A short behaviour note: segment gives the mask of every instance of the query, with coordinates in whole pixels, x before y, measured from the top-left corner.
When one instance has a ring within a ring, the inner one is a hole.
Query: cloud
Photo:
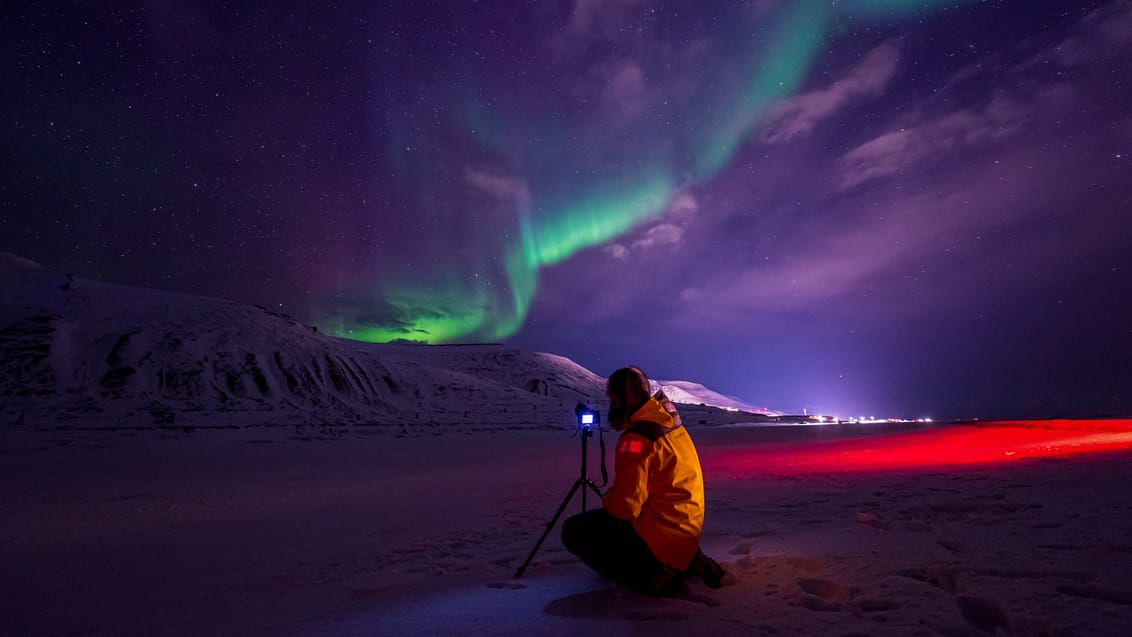
[[[1019,132],[1043,112],[1062,112],[1080,98],[1079,77],[1069,80],[1048,65],[1050,61],[1063,68],[1081,67],[1128,54],[1132,47],[1132,0],[1115,0],[1088,14],[1075,25],[1069,36],[1057,44],[1046,48],[1022,62],[1008,67],[1007,80],[998,83],[1010,87],[998,90],[984,108],[969,107],[931,117],[927,116],[923,107],[902,119],[918,123],[889,131],[852,149],[839,160],[837,168],[837,190],[847,190],[868,182],[903,173],[915,173],[965,149],[984,145]],[[962,84],[1004,65],[998,54],[993,54],[984,61],[964,67],[945,82],[938,95],[955,97]]]
[[[525,180],[515,177],[501,176],[469,167],[465,169],[465,179],[471,185],[504,203],[510,203],[520,210],[529,207],[530,199],[529,189]]]
[[[1020,126],[1023,113],[1021,107],[1011,98],[999,94],[986,108],[979,110],[966,109],[942,115],[918,125],[887,132],[849,151],[838,162],[838,189],[845,190],[873,180],[900,173],[905,170],[918,171],[924,164],[964,148],[1008,135]]]
[[[618,243],[614,243],[606,246],[604,251],[613,258],[622,261],[627,260],[629,256],[629,249],[623,245]]]
[[[614,243],[607,246],[604,251],[616,260],[626,261],[632,252],[660,248],[678,248],[683,244],[687,226],[698,213],[699,206],[694,196],[686,192],[682,192],[671,198],[665,211],[658,222],[648,227],[642,234],[625,245],[624,243]]]
[[[1116,0],[1093,11],[1079,22],[1071,34],[1052,51],[1051,58],[1063,67],[1073,67],[1124,54],[1132,44],[1132,0]]]
[[[877,96],[884,90],[897,71],[901,57],[900,47],[893,41],[887,41],[869,52],[861,62],[844,77],[825,89],[810,92],[790,98],[774,107],[767,115],[767,121],[762,132],[762,140],[773,144],[782,143],[810,133],[817,124],[833,115],[846,106],[859,99]]]
[[[632,245],[634,250],[647,249],[655,247],[678,247],[682,243],[684,235],[684,228],[670,223],[662,223],[653,226],[648,229],[643,237],[634,241]]]
[[[938,257],[952,241],[964,241],[1022,219],[1043,196],[1036,188],[1027,200],[1017,198],[1018,183],[1051,183],[1062,170],[1057,159],[1036,163],[1024,156],[1007,161],[990,180],[977,178],[990,172],[984,165],[971,166],[970,170],[937,185],[940,190],[911,195],[897,195],[881,201],[863,218],[852,207],[841,208],[813,238],[792,245],[787,258],[777,250],[775,258],[762,265],[729,268],[682,291],[681,297],[689,306],[690,321],[730,317],[752,313],[773,313],[815,308],[839,299],[849,298],[854,303],[864,303],[862,293],[874,277],[898,277],[900,272],[919,269]],[[1009,208],[1001,204],[1010,200]]]
[[[1094,250],[1100,252],[1128,238],[1111,224],[1121,214],[1109,203],[1123,195],[1098,191],[1097,183],[1116,184],[1112,153],[1099,149],[1115,148],[1116,131],[1132,130],[1132,117],[1118,108],[1081,110],[1091,96],[1105,95],[1111,84],[1109,64],[1086,65],[1086,60],[1132,59],[1129,46],[1114,52],[1106,48],[1128,36],[1132,0],[1118,0],[1084,17],[1067,39],[1034,55],[1017,48],[1011,52],[994,52],[987,61],[963,69],[922,100],[899,111],[885,132],[860,144],[835,160],[831,188],[815,201],[798,204],[821,206],[827,214],[809,217],[793,233],[774,226],[778,236],[760,246],[768,258],[751,264],[743,257],[680,291],[686,308],[680,321],[700,325],[704,320],[747,321],[751,315],[873,307],[882,303],[895,316],[929,307],[934,310],[1028,283],[1018,275],[1067,264]],[[901,188],[875,188],[863,196],[850,190],[896,176],[901,177]],[[699,234],[746,231],[755,226],[738,224],[733,213],[724,226],[700,229]],[[1070,76],[1060,69],[1066,64],[1084,65]],[[983,84],[997,86],[976,97],[972,91]],[[1009,56],[1031,60],[1011,66]],[[1033,221],[1056,231],[1035,231]],[[800,154],[796,161],[815,161]]]
[[[585,137],[599,143],[609,143],[611,130],[626,131],[645,114],[652,110],[658,99],[664,99],[660,95],[661,87],[650,86],[644,69],[635,59],[624,57],[617,57],[596,62],[570,86],[571,96],[584,108],[587,115],[585,125],[593,127]]]
[[[699,210],[699,204],[694,196],[685,192],[677,195],[671,199],[666,213],[666,217],[678,223],[686,223],[690,221],[695,217]]]
[[[1119,56],[1128,57],[1132,40],[1132,0],[1117,0],[1092,12],[1080,21],[1065,40],[1015,65],[1006,64],[997,53],[978,63],[965,67],[946,81],[935,95],[934,103],[948,104],[958,100],[964,84],[1005,66],[1004,76],[995,83],[1004,87],[994,93],[985,106],[971,106],[940,114],[928,115],[931,99],[902,117],[904,124],[854,148],[840,158],[837,168],[837,190],[847,190],[868,182],[899,174],[916,174],[966,149],[979,148],[1027,130],[1034,132],[1035,123],[1049,113],[1067,113],[1075,109],[1074,102],[1082,99],[1084,83],[1091,81],[1083,67]],[[1050,64],[1051,60],[1061,67],[1077,65],[1083,68],[1071,77]],[[1051,125],[1062,126],[1056,117],[1046,118]]]
[[[602,88],[600,97],[603,102],[612,106],[624,119],[634,119],[644,113],[647,107],[648,89],[641,66],[630,60],[621,62],[613,69]]]

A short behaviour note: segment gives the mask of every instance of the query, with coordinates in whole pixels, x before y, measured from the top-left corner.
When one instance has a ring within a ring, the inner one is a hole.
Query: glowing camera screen
[[[590,435],[595,427],[597,427],[600,421],[600,417],[597,411],[591,409],[580,401],[575,408],[575,413],[577,417],[578,426],[586,435]]]

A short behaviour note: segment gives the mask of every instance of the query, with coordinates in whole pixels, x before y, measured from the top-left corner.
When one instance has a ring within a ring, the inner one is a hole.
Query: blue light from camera
[[[579,402],[575,408],[575,412],[579,428],[587,432],[592,431],[592,429],[600,423],[600,414],[583,403]]]

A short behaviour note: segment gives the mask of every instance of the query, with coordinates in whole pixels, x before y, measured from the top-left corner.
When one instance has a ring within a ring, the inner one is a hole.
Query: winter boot
[[[703,553],[701,549],[697,549],[697,551],[685,573],[690,576],[697,577],[703,581],[705,585],[712,589],[717,589],[722,587],[722,580],[726,572],[720,564]]]
[[[686,590],[685,577],[687,572],[664,566],[655,571],[641,576],[629,583],[630,587],[640,594],[653,597],[665,597],[678,595]]]

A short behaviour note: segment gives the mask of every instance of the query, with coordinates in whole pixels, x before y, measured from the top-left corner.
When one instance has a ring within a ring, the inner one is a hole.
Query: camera
[[[586,435],[591,435],[594,428],[600,424],[600,413],[579,402],[574,410],[577,417],[578,428]]]

